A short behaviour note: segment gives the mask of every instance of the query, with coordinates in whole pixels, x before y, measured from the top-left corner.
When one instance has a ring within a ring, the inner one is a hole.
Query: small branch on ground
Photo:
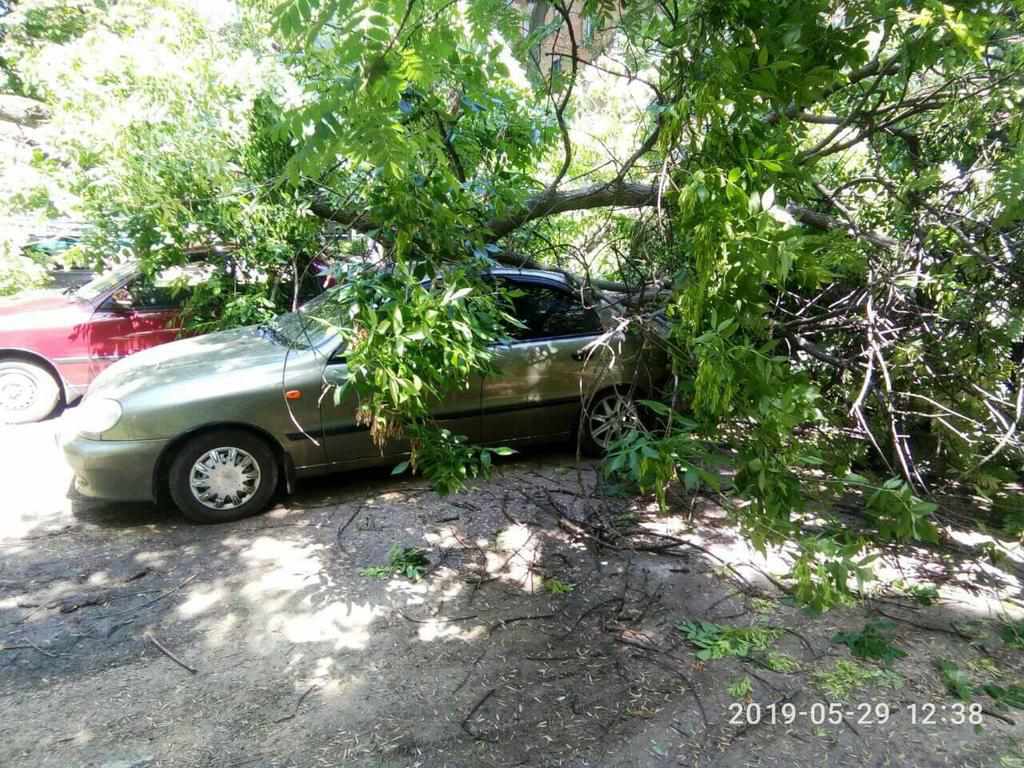
[[[177,586],[160,594],[155,598],[139,606],[117,612],[113,615],[122,615],[130,613],[136,613],[148,607],[179,591],[191,582],[196,578],[196,574],[192,574]]]
[[[178,657],[166,647],[151,633],[148,632],[144,634],[145,639],[153,643],[156,648],[174,662],[192,674],[197,674],[198,670],[192,667]]]
[[[294,719],[305,699],[313,692],[320,687],[314,684],[309,687],[299,698],[295,705],[293,710],[290,714],[277,719],[273,721],[275,725],[281,723]]]
[[[555,613],[547,613],[543,614],[518,616],[499,620],[493,624],[488,629],[488,634],[492,633],[498,629],[502,629],[506,627],[510,624],[522,621],[541,620],[555,618]]]
[[[493,740],[475,732],[469,727],[469,722],[482,707],[495,693],[496,689],[492,688],[487,691],[477,702],[460,724],[461,728],[470,736],[476,740],[488,741]]]
[[[477,618],[477,614],[453,617],[418,618],[410,616],[399,610],[399,614],[404,619],[411,622],[423,624],[453,622],[465,621]]]

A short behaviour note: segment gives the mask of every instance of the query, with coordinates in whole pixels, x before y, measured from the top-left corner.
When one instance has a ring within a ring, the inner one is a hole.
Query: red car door
[[[149,348],[175,340],[179,336],[181,327],[180,308],[188,294],[189,286],[207,276],[187,267],[166,271],[152,280],[140,275],[135,277],[114,291],[97,305],[88,326],[91,375],[95,376],[118,359]]]

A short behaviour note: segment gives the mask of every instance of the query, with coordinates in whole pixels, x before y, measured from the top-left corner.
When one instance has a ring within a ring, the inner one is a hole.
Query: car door
[[[582,392],[588,392],[598,372],[596,365],[586,365],[587,346],[604,332],[598,313],[583,303],[579,295],[560,282],[544,278],[516,276],[501,278],[505,287],[511,289],[514,313],[526,328],[512,330],[510,343],[495,346],[495,363],[499,373],[489,375],[484,381],[482,399],[482,425],[484,442],[522,441],[550,438],[571,433],[578,417]]]
[[[99,302],[90,320],[88,330],[91,373],[94,376],[117,360],[134,353],[175,340],[181,333],[180,309],[189,295],[191,287],[208,278],[210,268],[206,265],[195,264],[166,269],[152,279],[136,274]]]
[[[345,392],[336,403],[335,389],[345,383],[348,373],[343,355],[335,353],[324,368],[324,380],[330,387],[321,398],[321,421],[328,460],[333,463],[344,463],[405,454],[410,448],[408,439],[401,437],[389,440],[381,447],[374,444],[368,427],[357,422],[358,399],[354,391]],[[462,388],[449,393],[431,411],[439,426],[449,429],[455,434],[466,436],[469,442],[476,443],[480,438],[480,401],[482,386],[482,377],[475,376]]]

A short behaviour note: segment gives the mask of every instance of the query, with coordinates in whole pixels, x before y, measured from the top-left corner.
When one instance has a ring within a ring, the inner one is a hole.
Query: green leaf
[[[1003,687],[991,683],[983,685],[983,691],[996,701],[1001,706],[1019,709],[1024,709],[1024,686],[1014,685]]]
[[[966,674],[953,662],[940,659],[935,662],[941,674],[944,683],[948,691],[958,699],[964,701],[970,701],[975,693],[974,688]]]

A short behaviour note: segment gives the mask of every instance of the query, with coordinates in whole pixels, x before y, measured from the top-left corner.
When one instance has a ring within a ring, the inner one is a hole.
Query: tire
[[[246,431],[225,429],[199,435],[186,443],[171,463],[168,478],[168,489],[174,503],[187,519],[199,523],[221,523],[235,521],[260,513],[266,509],[277,488],[280,469],[275,453],[265,440]]]
[[[580,419],[580,448],[583,454],[592,457],[602,457],[606,452],[611,442],[625,431],[635,425],[642,425],[641,415],[633,399],[623,391],[616,389],[611,389],[600,393],[584,404]]]
[[[43,366],[23,360],[10,358],[0,360],[0,424],[22,424],[40,421],[53,413],[61,398],[61,387],[57,380]]]

